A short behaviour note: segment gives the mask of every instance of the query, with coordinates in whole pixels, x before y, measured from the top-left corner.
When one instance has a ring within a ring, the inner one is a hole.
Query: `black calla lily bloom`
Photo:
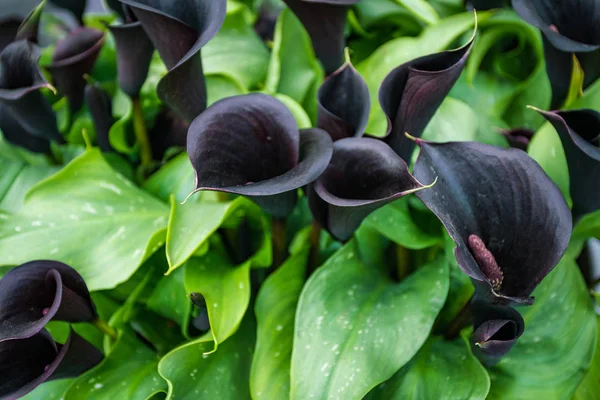
[[[129,17],[125,16],[126,20],[124,24],[113,26],[108,26],[115,40],[117,55],[117,63],[119,87],[128,95],[133,98],[137,97],[142,86],[147,77],[148,72],[154,50],[154,47],[139,21],[131,20],[133,13],[129,12]]]
[[[46,3],[42,2],[30,12],[28,16],[25,18],[20,26],[16,35],[15,40],[28,40],[34,43],[37,43],[39,26],[43,8]]]
[[[108,93],[97,83],[90,83],[85,88],[85,100],[93,120],[96,133],[96,137],[98,145],[102,151],[107,152],[114,151],[109,140],[109,132],[114,122],[112,111],[111,99]]]
[[[573,202],[573,214],[576,219],[583,215],[600,209],[600,191],[596,189],[600,180],[600,112],[588,109],[567,111],[552,111],[548,112],[537,110],[554,126],[560,137],[566,156],[569,170],[570,182],[570,192]]]
[[[67,10],[73,14],[77,19],[80,24],[83,25],[83,15],[85,11],[87,4],[87,0],[50,0],[50,2],[59,7]]]
[[[104,42],[104,32],[90,28],[81,27],[74,30],[57,44],[53,57],[52,63],[48,68],[52,75],[55,84],[59,92],[67,97],[69,101],[69,105],[72,112],[79,110],[83,104],[86,81],[84,76],[91,71],[98,56]]]
[[[338,240],[344,241],[348,240],[366,217],[375,210],[402,196],[427,188],[418,181],[409,173],[407,164],[387,145],[381,141],[370,138],[346,138],[334,142],[332,158],[326,170],[308,189],[309,206],[315,220]]]
[[[0,281],[0,342],[31,337],[41,331],[47,322],[51,320],[57,320],[71,322],[90,322],[97,318],[96,311],[83,278],[72,268],[65,264],[55,261],[42,261],[30,262],[19,266],[9,271]]]
[[[600,17],[600,6],[596,0],[571,0],[567,1],[545,0],[512,0],[513,8],[524,20],[540,29],[543,35],[547,71],[552,87],[552,108],[559,108],[566,98],[568,93],[573,67],[573,54],[575,54],[584,72],[584,88],[594,82],[600,75],[600,25],[598,21]]]
[[[102,353],[92,345],[71,330],[69,337],[64,345],[56,343],[46,330],[41,330],[40,332],[26,339],[5,341],[0,343],[0,383],[0,400],[15,400],[24,396],[46,381],[76,377],[86,371],[100,363],[103,358]]]
[[[432,143],[417,139],[421,151],[415,166],[414,175],[419,181],[431,181],[438,176],[438,183],[429,190],[420,191],[416,194],[441,221],[456,244],[455,253],[460,268],[473,279],[479,297],[491,303],[504,304],[530,304],[533,300],[529,296],[542,279],[553,269],[566,251],[572,228],[571,213],[560,191],[537,163],[521,150],[507,149],[471,142]]]
[[[46,138],[30,135],[17,120],[15,120],[10,111],[5,105],[0,104],[0,130],[7,141],[11,143],[24,148],[32,152],[41,153],[50,153],[50,141]]]
[[[40,92],[41,88],[52,88],[43,76],[38,65],[38,60],[40,56],[39,49],[36,45],[26,40],[22,40],[12,43],[4,49],[0,55],[0,102],[3,106],[3,114],[10,113],[8,118],[13,122],[7,122],[14,128],[10,130],[16,134],[27,134],[34,139],[24,138],[12,140],[16,144],[22,144],[28,141],[39,143],[43,140],[55,140],[62,143],[62,138],[57,128],[55,115],[50,105]],[[6,139],[10,139],[10,133]]]
[[[151,144],[153,159],[158,160],[162,159],[165,153],[169,148],[176,147],[185,148],[186,144],[187,136],[190,123],[166,107],[160,110],[155,119],[153,127],[149,131],[149,140]]]
[[[283,0],[303,24],[311,39],[316,56],[320,60],[324,67],[326,74],[329,74],[337,70],[344,63],[344,56],[345,40],[344,33],[347,13],[350,6],[361,0]]]
[[[202,62],[200,56],[201,48],[216,35],[224,21],[226,13],[226,0],[121,0],[130,7],[157,50],[169,71],[160,81],[157,89],[159,97],[169,106],[189,121],[205,110],[207,103],[206,85],[203,76]]]
[[[420,137],[429,122],[459,77],[465,65],[474,41],[475,34],[470,41],[461,48],[425,56],[408,62],[394,69],[384,80],[379,91],[379,102],[388,120],[388,134],[384,139],[400,157],[409,162],[415,146],[415,142],[405,137],[405,132],[414,137]]]
[[[493,306],[477,301],[473,303],[474,330],[471,340],[471,345],[474,355],[485,365],[489,367],[494,365],[513,348],[519,337],[523,334],[525,326],[524,320],[519,312],[509,307],[503,306]]]
[[[284,104],[269,95],[256,93],[223,99],[212,105],[192,122],[188,132],[187,150],[196,174],[196,190],[213,190],[238,194],[251,198],[267,212],[277,218],[287,217],[296,204],[298,189],[316,180],[326,168],[332,156],[332,142],[326,131],[316,128],[299,131],[294,117]]]
[[[535,132],[529,129],[523,128],[516,128],[508,130],[501,129],[499,130],[501,134],[505,137],[510,146],[511,147],[526,151],[533,136]]]
[[[254,28],[257,34],[265,41],[273,40],[277,20],[284,6],[281,0],[266,0],[261,5],[257,19]]]
[[[465,5],[467,9],[472,10],[487,10],[497,8],[503,8],[506,4],[508,0],[465,0]]]
[[[318,127],[328,132],[334,141],[347,137],[359,137],[363,135],[369,119],[370,103],[369,91],[365,81],[348,60],[339,70],[329,76],[319,89],[318,96]]]
[[[16,40],[16,36],[19,28],[26,18],[30,11],[34,9],[39,2],[39,0],[3,0],[0,12],[0,52],[9,44]]]
[[[127,21],[128,16],[124,8],[125,6],[119,1],[121,0],[105,0],[105,4],[112,10],[118,14],[120,18],[124,21]]]

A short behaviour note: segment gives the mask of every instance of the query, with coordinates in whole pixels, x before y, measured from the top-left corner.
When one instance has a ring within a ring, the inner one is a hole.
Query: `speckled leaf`
[[[586,373],[585,377],[578,387],[572,400],[594,400],[598,394],[598,389],[600,386],[600,315],[598,318],[598,337],[596,346],[594,359],[590,368]]]
[[[498,365],[491,370],[492,386],[488,399],[563,399],[571,397],[592,361],[597,335],[597,323],[593,305],[577,265],[566,257],[533,293],[536,299],[534,305],[519,309],[525,321],[526,330],[509,354],[503,358]]]
[[[163,277],[156,283],[155,288],[147,302],[148,308],[156,313],[177,323],[180,327],[183,335],[187,337],[187,330],[191,312],[192,304],[185,291],[184,280],[184,269],[180,269],[169,275]]]
[[[380,270],[364,264],[358,257],[357,245],[353,240],[338,252],[313,274],[302,292],[297,310],[291,373],[291,399],[305,399],[315,395],[324,398],[361,398],[377,385],[390,378],[415,355],[427,338],[436,317],[443,305],[448,291],[448,264],[442,261],[424,266],[399,283],[395,283]]]
[[[168,207],[164,204],[137,188],[133,184],[111,169],[97,149],[93,149],[78,157],[58,173],[35,186],[27,195],[22,209],[0,226],[0,265],[14,265],[34,259],[52,259],[69,264],[81,274],[91,290],[109,289],[127,280],[135,271],[145,258],[157,249],[164,236],[167,220]]]
[[[13,213],[16,212],[21,208],[25,194],[30,188],[38,182],[58,171],[59,167],[30,165],[20,161],[12,161],[2,158],[0,161],[3,167],[3,171],[0,177],[0,209]]]
[[[168,399],[208,399],[231,400],[250,400],[250,395],[247,383],[249,379],[250,367],[255,340],[255,322],[248,316],[240,327],[239,331],[226,342],[220,346],[219,351],[209,354],[205,354],[213,349],[214,344],[209,335],[184,345],[167,354],[159,363],[159,371],[161,375],[169,384]]]
[[[450,341],[437,337],[431,337],[412,360],[388,381],[380,385],[369,394],[366,399],[371,400],[417,399],[421,400],[438,399],[456,399],[485,400],[490,387],[490,379],[486,371],[469,350],[469,345],[461,338]]]
[[[245,314],[250,302],[250,260],[239,266],[234,266],[227,258],[215,252],[209,252],[204,257],[190,259],[185,266],[185,288],[187,293],[198,293],[202,294],[206,302],[212,335],[214,339],[214,348],[206,351],[217,350],[217,347],[236,332]]]

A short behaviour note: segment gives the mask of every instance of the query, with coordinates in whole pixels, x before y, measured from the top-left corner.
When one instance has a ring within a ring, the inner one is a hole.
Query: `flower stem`
[[[470,324],[472,319],[472,298],[467,301],[467,302],[451,323],[449,325],[444,335],[446,339],[451,340],[456,338],[464,328]]]
[[[286,223],[285,219],[276,218],[272,217],[272,234],[273,256],[273,268],[278,268],[283,262],[286,256],[287,251],[286,230]]]
[[[97,318],[97,319],[91,322],[99,331],[106,335],[110,337],[111,339],[116,340],[118,335],[116,330],[108,325],[106,322],[99,318]]]
[[[311,246],[308,261],[307,272],[307,276],[309,276],[315,271],[318,266],[320,248],[321,228],[317,222],[313,220],[311,228],[310,237],[310,242]]]
[[[140,156],[142,167],[146,171],[150,169],[152,162],[152,151],[148,136],[148,133],[145,124],[140,99],[139,97],[132,98],[133,114],[133,123],[136,140],[140,147]]]
[[[395,245],[396,255],[396,278],[398,282],[402,280],[406,277],[412,272],[411,263],[411,259],[409,250],[402,246],[398,244]]]

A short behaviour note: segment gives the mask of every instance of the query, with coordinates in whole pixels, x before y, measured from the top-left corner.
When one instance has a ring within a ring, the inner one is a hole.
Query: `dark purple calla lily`
[[[327,79],[321,86],[318,93],[318,127],[328,132],[334,141],[347,137],[359,137],[363,135],[369,119],[370,103],[369,91],[365,81],[348,60],[341,68],[331,75]]]
[[[474,355],[485,365],[489,367],[495,365],[504,356],[510,351],[524,331],[525,325],[522,317],[519,312],[509,307],[503,306],[493,306],[482,303],[475,302],[473,306],[474,326],[474,330],[471,340],[471,345]]]
[[[540,29],[544,38],[544,47],[547,72],[553,89],[552,104],[553,109],[560,107],[566,98],[568,93],[573,67],[573,53],[577,57],[584,72],[584,89],[600,77],[600,26],[597,22],[600,18],[600,6],[596,0],[572,0],[566,1],[544,0],[512,0],[513,8],[524,20]]]
[[[487,301],[500,304],[518,303],[529,304],[534,300],[529,296],[542,279],[554,268],[566,250],[570,237],[572,226],[571,213],[560,191],[537,163],[521,150],[507,149],[471,142],[432,143],[417,139],[421,151],[415,166],[414,175],[418,180],[428,182],[438,177],[438,183],[432,188],[416,194],[441,221],[456,244],[455,254],[460,268],[472,278],[479,296]]]
[[[258,35],[265,41],[269,41],[273,40],[276,22],[280,14],[284,7],[281,0],[266,0],[261,5],[257,19],[254,28]]]
[[[47,322],[51,320],[57,320],[71,322],[89,322],[94,320],[97,316],[94,305],[91,299],[85,282],[75,270],[65,264],[55,261],[33,261],[14,268],[7,273],[0,281],[0,342],[31,337],[41,331]]]
[[[429,122],[459,77],[467,61],[475,36],[473,36],[469,42],[459,49],[433,54],[410,61],[394,69],[384,80],[379,91],[379,102],[388,119],[388,134],[384,139],[400,157],[409,162],[415,146],[415,142],[405,137],[405,132],[414,137],[420,137]]]
[[[50,0],[51,3],[59,7],[67,10],[73,14],[77,19],[80,24],[83,25],[83,15],[85,11],[87,4],[87,0]]]
[[[30,13],[38,4],[40,0],[4,0],[0,9],[0,52],[10,43],[16,40],[16,36],[20,26]]]
[[[153,127],[149,131],[149,139],[152,149],[153,159],[158,160],[162,159],[165,153],[169,148],[176,147],[185,148],[188,131],[190,124],[181,117],[166,107],[161,109],[155,119]]]
[[[50,105],[40,92],[41,88],[51,88],[50,84],[44,78],[38,66],[38,60],[40,56],[39,49],[36,45],[26,40],[21,40],[12,43],[4,49],[0,55],[0,103],[2,104],[3,114],[9,113],[11,117],[4,117],[16,122],[20,128],[12,122],[6,123],[13,126],[13,135],[19,131],[35,138],[62,142],[62,138],[57,128],[55,115]],[[14,139],[14,144],[22,144],[30,139]],[[32,138],[33,143],[40,141]]]
[[[4,105],[0,103],[0,130],[7,141],[20,147],[22,147],[32,152],[41,153],[50,153],[50,140],[46,138],[30,135],[26,129],[13,117],[9,109]]]
[[[147,76],[154,49],[154,47],[139,21],[132,20],[133,14],[131,11],[128,16],[125,16],[126,22],[120,25],[112,26],[108,26],[115,40],[117,56],[118,79],[120,88],[128,95],[133,98],[137,97],[142,86]]]
[[[553,111],[547,112],[538,110],[555,128],[559,135],[567,158],[570,181],[570,192],[573,202],[573,214],[576,219],[587,213],[600,209],[600,191],[595,189],[600,181],[600,113],[589,109],[567,111]]]
[[[89,83],[85,88],[85,100],[93,120],[96,133],[96,137],[98,145],[102,151],[107,152],[114,151],[109,140],[109,132],[114,122],[112,111],[111,99],[108,93],[97,83]]]
[[[95,366],[103,359],[102,353],[92,345],[71,330],[69,337],[64,345],[56,343],[47,331],[43,330],[28,339],[4,341],[0,345],[0,399],[5,400],[15,400],[24,396],[46,381],[75,377]]]
[[[125,11],[124,5],[119,1],[121,0],[105,0],[105,4],[113,11],[118,14],[120,18],[124,21],[126,21],[128,17],[127,13]]]
[[[533,136],[535,132],[529,129],[523,128],[516,128],[507,130],[501,129],[499,130],[501,134],[505,137],[510,146],[510,147],[520,149],[526,151]]]
[[[71,32],[68,36],[58,42],[53,56],[52,63],[48,68],[52,75],[55,84],[59,92],[68,98],[71,111],[74,112],[80,109],[83,103],[84,98],[84,89],[86,84],[85,75],[91,71],[98,56],[104,42],[104,32],[90,28],[80,27]]]
[[[263,94],[256,93],[227,98],[215,103],[193,121],[188,133],[187,148],[190,159],[196,173],[196,190],[214,190],[247,196],[256,202],[267,212],[275,217],[283,218],[293,210],[297,197],[297,189],[311,183],[321,175],[329,163],[332,153],[332,141],[326,132],[317,128],[299,131],[295,119],[286,106],[274,98]]]
[[[308,190],[309,205],[315,220],[338,240],[344,241],[348,240],[366,217],[375,210],[402,196],[427,188],[418,181],[409,173],[407,164],[387,145],[381,141],[369,138],[347,138],[335,141],[333,155],[327,169],[311,186]]]
[[[469,10],[487,10],[497,8],[503,8],[507,4],[508,0],[465,0],[465,7]]]
[[[283,0],[294,13],[302,23],[310,36],[316,55],[323,65],[326,73],[329,74],[337,70],[344,63],[344,56],[345,40],[344,33],[347,13],[350,6],[361,0]]]
[[[157,89],[159,97],[174,110],[190,122],[205,109],[207,104],[206,86],[203,77],[202,61],[200,56],[201,48],[216,35],[224,21],[226,13],[226,0],[121,0],[130,7],[162,58],[169,71],[160,81]]]

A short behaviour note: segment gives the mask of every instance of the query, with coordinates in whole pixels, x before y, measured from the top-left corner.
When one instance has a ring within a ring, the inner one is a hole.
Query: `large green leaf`
[[[492,384],[489,399],[567,399],[571,397],[584,375],[592,360],[597,337],[597,322],[592,301],[576,263],[565,257],[552,273],[548,275],[534,293],[536,299],[534,305],[520,308],[526,328],[524,333],[510,353],[491,371]]]
[[[291,373],[291,399],[324,398],[360,398],[367,394],[372,388],[388,379],[413,357],[428,337],[434,321],[446,298],[448,287],[448,265],[442,261],[424,266],[399,283],[393,281],[375,266],[366,266],[358,257],[357,245],[353,240],[332,257],[312,275],[301,295],[296,316]]]
[[[96,367],[75,379],[63,396],[64,400],[70,400],[87,399],[91,400],[112,399],[144,400],[155,393],[167,391],[167,383],[159,376],[157,368],[159,359],[156,354],[137,339],[132,331],[126,330],[121,335],[109,355]]]
[[[225,257],[214,251],[211,251],[202,257],[192,258],[185,264],[185,274],[184,281],[187,294],[201,293],[205,299],[214,343],[214,350],[228,338],[236,332],[245,314],[250,302],[250,272],[251,260],[247,261],[241,265],[235,266]]]
[[[30,393],[20,399],[24,400],[60,400],[63,396],[67,389],[73,381],[73,379],[63,379],[59,380],[47,382],[43,384]]]
[[[600,315],[598,318],[598,333],[599,337],[597,339],[594,359],[590,368],[587,372],[583,380],[578,387],[572,400],[594,400],[598,398],[600,385]]]
[[[30,165],[24,162],[8,160],[3,158],[0,161],[2,165],[2,173],[0,176],[0,209],[12,213],[16,212],[21,208],[25,194],[31,187],[43,179],[58,171],[60,167],[52,166],[44,166]]]
[[[369,88],[371,99],[371,112],[367,132],[377,135],[383,135],[387,128],[387,119],[379,106],[378,95],[380,85],[389,72],[406,62],[419,57],[444,50],[450,46],[458,37],[473,27],[475,20],[473,13],[462,13],[439,21],[439,23],[431,26],[424,30],[421,35],[415,38],[411,37],[403,37],[389,41],[378,49],[367,59],[356,67],[364,78]],[[477,15],[480,20],[484,19],[488,14],[484,12]]]
[[[305,244],[298,247],[292,254],[262,285],[256,301],[255,310],[257,321],[257,342],[251,370],[250,387],[253,399],[280,399],[289,398],[290,390],[290,367],[293,343],[294,327],[294,320],[297,304],[306,279],[306,266],[308,258],[308,248]]]
[[[424,22],[431,25],[437,23],[439,19],[438,15],[434,8],[425,0],[394,0],[398,3],[405,7],[415,18],[419,19]]]
[[[269,59],[269,53],[266,47],[245,17],[248,10],[243,4],[228,2],[227,16],[218,34],[202,49],[202,62],[205,74],[209,75],[218,74],[227,76],[232,78],[246,88],[251,88],[264,80]]]
[[[274,42],[265,85],[266,91],[272,94],[281,93],[291,98],[304,107],[310,116],[314,118],[316,111],[316,91],[323,78],[323,71],[314,54],[311,41],[301,23],[291,11],[287,9],[281,13],[276,26],[274,36]]]
[[[175,322],[181,327],[181,331],[184,336],[188,335],[187,329],[192,308],[192,304],[190,300],[186,295],[184,280],[184,270],[180,269],[169,275],[162,277],[156,284],[155,288],[147,302],[147,307],[158,314]]]
[[[177,348],[165,356],[159,363],[159,372],[169,385],[168,399],[202,399],[241,400],[250,399],[248,383],[250,371],[250,366],[255,342],[256,328],[254,322],[249,315],[240,327],[239,331],[226,342],[221,345],[218,351],[208,354],[213,349],[214,344],[208,335]]]
[[[388,381],[380,385],[367,396],[368,400],[418,399],[422,400],[439,399],[454,399],[485,400],[490,387],[490,379],[485,369],[473,355],[470,350],[468,342],[461,337],[451,342],[438,337],[431,337],[412,360]]]
[[[16,265],[35,259],[52,259],[64,262],[72,266],[83,276],[90,290],[110,289],[127,280],[144,260],[157,249],[164,237],[168,212],[167,206],[141,190],[113,170],[104,160],[99,150],[93,149],[78,157],[58,173],[35,186],[27,195],[22,209],[16,214],[8,218],[0,227],[0,265]]]

